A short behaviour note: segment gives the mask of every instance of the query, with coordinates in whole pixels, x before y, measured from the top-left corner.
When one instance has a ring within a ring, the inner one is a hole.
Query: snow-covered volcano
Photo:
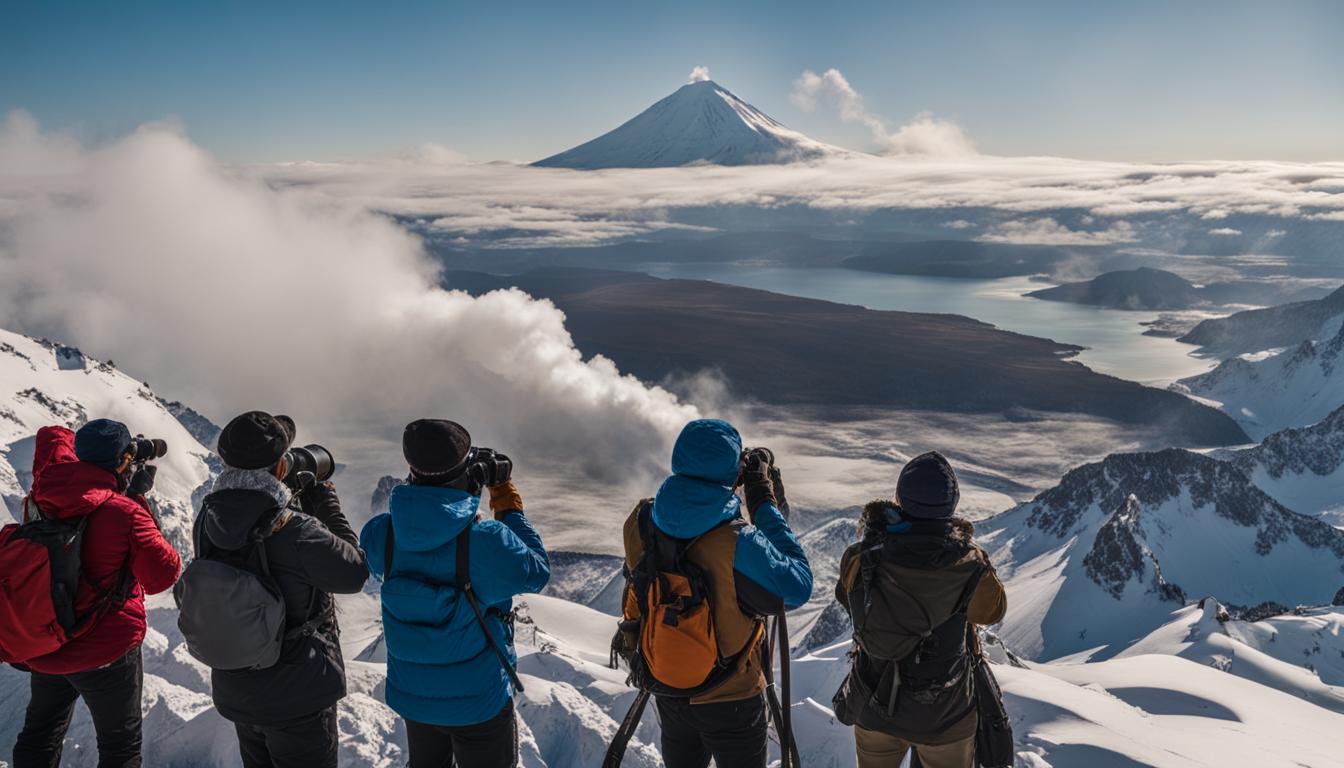
[[[582,169],[675,167],[695,163],[743,165],[797,162],[850,153],[846,150],[816,141],[783,125],[713,81],[705,80],[687,84],[612,131],[571,149],[535,162],[534,166]]]

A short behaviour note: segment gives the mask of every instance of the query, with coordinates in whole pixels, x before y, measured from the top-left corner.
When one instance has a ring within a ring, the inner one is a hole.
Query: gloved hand
[[[496,520],[501,520],[510,512],[515,511],[522,512],[524,506],[521,496],[511,479],[488,487],[489,495],[489,504]]]
[[[157,471],[157,466],[146,464],[137,470],[131,477],[127,486],[126,495],[134,497],[148,494],[153,488]]]
[[[780,470],[775,466],[771,464],[769,472],[777,507],[786,521],[789,519],[790,513],[789,504],[787,500]]]
[[[771,474],[772,467],[769,452],[762,449],[751,449],[744,457],[740,477],[740,481],[743,488],[749,518],[754,524],[754,517],[757,510],[761,505],[767,502],[777,505]]]
[[[333,482],[327,481],[309,485],[298,494],[303,511],[317,518],[325,523],[334,513],[340,513],[340,505]]]

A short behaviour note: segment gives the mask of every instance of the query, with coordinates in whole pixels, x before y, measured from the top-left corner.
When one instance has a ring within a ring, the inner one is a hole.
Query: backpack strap
[[[389,522],[385,539],[384,552],[384,561],[382,573],[382,577],[384,581],[389,577],[392,571],[395,549],[395,530],[389,514]]]
[[[485,636],[488,644],[506,672],[516,692],[523,692],[524,688],[514,668],[490,632],[478,603],[470,577],[470,537],[471,525],[457,535],[455,584],[468,600],[478,624]]]

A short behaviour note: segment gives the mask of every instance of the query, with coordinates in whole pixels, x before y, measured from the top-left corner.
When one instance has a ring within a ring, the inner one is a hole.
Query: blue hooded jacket
[[[431,725],[460,726],[483,723],[500,713],[512,694],[508,676],[490,648],[465,595],[454,586],[457,535],[470,535],[470,577],[483,613],[489,606],[508,613],[515,595],[542,590],[550,577],[549,562],[540,537],[521,511],[510,511],[502,521],[476,519],[480,498],[448,487],[405,485],[394,489],[389,501],[390,512],[375,516],[362,528],[361,539],[372,573],[382,575],[388,526],[395,530],[393,569],[382,585],[383,624],[388,659],[387,704],[405,719]],[[486,626],[511,662],[516,662],[512,635],[492,610],[485,617]]]
[[[672,474],[663,482],[654,499],[652,513],[653,524],[669,536],[685,539],[694,538],[719,525],[742,515],[741,504],[733,488],[740,468],[742,441],[736,429],[726,422],[714,418],[689,422],[676,440],[672,458]],[[777,506],[768,502],[757,508],[754,524],[739,531],[734,564],[735,574],[748,580],[780,600],[789,608],[800,607],[812,596],[813,578],[806,555]]]

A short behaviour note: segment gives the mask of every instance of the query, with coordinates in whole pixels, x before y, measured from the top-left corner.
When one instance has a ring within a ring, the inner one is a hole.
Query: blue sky
[[[536,159],[607,131],[681,85],[694,65],[708,66],[714,79],[783,122],[823,140],[867,150],[873,146],[868,132],[824,110],[806,113],[789,101],[790,84],[804,70],[840,69],[871,110],[895,128],[923,110],[957,121],[984,152],[1146,160],[1260,158],[1314,160],[1344,157],[1344,2],[1288,2],[770,3],[381,3],[9,2],[0,24],[0,112],[26,108],[46,126],[95,142],[125,133],[145,121],[177,119],[194,140],[228,160],[336,159],[391,154],[422,143],[439,143],[475,159]]]

